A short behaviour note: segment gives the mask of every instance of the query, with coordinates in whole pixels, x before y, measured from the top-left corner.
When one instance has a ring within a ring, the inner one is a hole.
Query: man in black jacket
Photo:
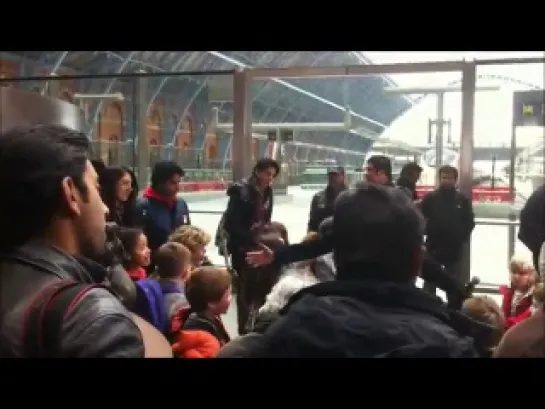
[[[317,232],[321,222],[325,219],[333,214],[333,205],[338,195],[346,189],[345,178],[345,171],[343,167],[336,167],[328,170],[328,184],[325,189],[315,194],[311,200],[309,220],[308,223],[308,232],[312,231]]]
[[[277,320],[271,325],[251,353],[251,357],[337,358],[360,357],[476,357],[473,339],[458,333],[447,309],[440,300],[418,289],[414,283],[422,265],[424,221],[419,213],[401,190],[376,185],[362,184],[341,194],[336,202],[333,220],[333,250],[337,273],[336,281],[318,284],[301,291],[292,298]]]
[[[237,182],[230,186],[227,191],[229,199],[223,222],[223,228],[226,232],[228,237],[227,248],[231,256],[232,266],[238,275],[237,290],[237,314],[239,334],[245,333],[250,311],[250,307],[246,301],[252,298],[247,294],[254,291],[251,284],[254,280],[248,280],[246,272],[248,266],[245,260],[245,252],[256,247],[256,238],[267,224],[270,223],[273,209],[273,191],[271,185],[273,181],[278,175],[280,170],[277,162],[269,158],[262,158],[257,161],[250,177]]]
[[[426,247],[432,257],[445,267],[450,274],[458,279],[463,279],[459,267],[464,243],[469,239],[475,226],[474,214],[471,200],[459,192],[456,188],[458,173],[457,169],[451,166],[445,165],[439,169],[440,184],[439,188],[425,196],[420,203],[420,208],[426,220]],[[435,293],[435,288],[427,282],[424,288],[428,291]]]
[[[539,260],[539,256],[542,244],[545,240],[545,186],[540,186],[530,195],[520,213],[520,226],[518,236],[519,240],[532,252],[533,266],[542,277],[544,272],[540,271]]]
[[[44,356],[49,357],[130,357],[136,358],[145,356],[143,335],[130,313],[106,287],[92,288],[88,286],[104,282],[107,275],[105,269],[95,261],[103,259],[105,248],[105,215],[108,210],[100,198],[97,174],[87,157],[88,141],[86,135],[58,126],[49,125],[15,129],[0,135],[0,190],[5,193],[0,201],[0,273],[0,357]],[[90,288],[73,299],[64,311],[56,311],[52,306],[63,293],[50,291],[67,283],[73,283],[82,288]],[[43,341],[39,352],[29,347],[29,342],[35,346],[38,334]],[[45,309],[45,297],[57,293],[57,297]],[[47,313],[35,315],[43,307]]]

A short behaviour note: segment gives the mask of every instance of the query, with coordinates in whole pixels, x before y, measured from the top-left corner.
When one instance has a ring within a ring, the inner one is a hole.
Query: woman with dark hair
[[[138,192],[138,188],[135,176],[131,170],[125,167],[107,167],[100,173],[99,181],[101,188],[102,199],[110,211],[107,217],[107,221],[114,222],[123,227],[131,227],[135,226],[136,222],[135,218],[136,214],[136,199]]]

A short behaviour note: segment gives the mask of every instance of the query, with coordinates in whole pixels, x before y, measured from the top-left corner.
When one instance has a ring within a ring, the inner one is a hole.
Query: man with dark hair
[[[400,173],[400,176],[397,180],[396,185],[408,194],[413,201],[417,201],[418,197],[416,191],[416,184],[419,179],[422,172],[422,168],[415,162],[409,162],[403,166]]]
[[[262,158],[256,162],[251,176],[235,183],[226,190],[229,197],[228,205],[218,231],[225,230],[227,239],[227,249],[231,256],[232,266],[238,274],[237,291],[237,313],[239,334],[245,333],[250,311],[250,307],[245,300],[252,299],[250,295],[254,290],[251,280],[247,279],[246,271],[248,266],[245,261],[245,253],[256,246],[256,238],[263,230],[266,225],[270,223],[273,209],[273,191],[271,187],[272,182],[278,175],[280,171],[279,165],[275,160],[268,158]]]
[[[458,173],[457,169],[446,164],[439,169],[440,184],[439,188],[427,194],[419,204],[421,210],[426,220],[426,247],[430,255],[438,262],[454,277],[459,280],[463,279],[459,270],[463,246],[470,237],[475,225],[473,209],[471,200],[459,192],[456,188]],[[435,295],[435,286],[431,283],[425,283],[424,288]]]
[[[85,135],[60,126],[44,125],[10,130],[0,136],[0,190],[5,193],[0,201],[0,271],[0,357],[135,357],[144,357],[144,338],[135,320],[108,289],[98,284],[104,282],[107,276],[106,270],[95,261],[105,259],[105,215],[108,210],[100,198],[97,174],[87,156],[88,141]]]
[[[185,200],[178,196],[179,188],[184,172],[182,168],[174,162],[170,161],[161,161],[156,163],[153,169],[151,179],[151,185],[144,190],[143,195],[137,201],[138,224],[141,225],[148,240],[148,245],[152,252],[152,261],[148,271],[152,271],[154,267],[153,259],[155,251],[162,245],[167,242],[170,234],[180,226],[190,224],[190,215],[188,206]]]
[[[328,170],[328,183],[325,189],[315,194],[311,200],[310,211],[308,226],[308,231],[318,231],[319,226],[322,221],[333,214],[333,205],[338,195],[347,188],[345,181],[345,171],[343,167],[335,167]]]
[[[438,298],[433,297],[415,287],[415,281],[421,268],[424,255],[422,246],[423,240],[424,222],[420,214],[401,190],[368,184],[363,184],[342,193],[335,204],[333,220],[333,249],[337,275],[336,280],[309,287],[296,294],[282,311],[282,316],[270,327],[252,353],[251,357],[440,357],[472,357],[476,355],[471,338],[461,336],[455,329],[447,309]]]
[[[375,155],[370,157],[367,161],[365,168],[365,175],[367,182],[379,185],[388,186],[394,186],[392,179],[392,167],[390,159],[386,156],[382,155]]]

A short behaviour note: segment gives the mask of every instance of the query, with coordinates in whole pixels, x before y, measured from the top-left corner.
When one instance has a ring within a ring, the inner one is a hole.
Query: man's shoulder
[[[111,292],[104,288],[93,288],[88,291],[76,302],[74,306],[65,316],[62,329],[62,348],[64,355],[72,357],[144,357],[144,343],[142,335],[131,314]]]
[[[335,295],[318,296],[307,294],[290,306],[282,317],[275,322],[264,335],[259,353],[265,356],[299,356],[316,357],[320,356],[337,357],[345,356],[369,357],[389,353],[390,349],[378,346],[390,345],[398,348],[425,343],[435,346],[435,350],[442,350],[444,354],[461,355],[466,352],[473,354],[472,343],[457,334],[454,329],[431,315],[408,311],[392,310],[383,307],[375,308],[354,297]],[[339,338],[345,341],[339,344]]]

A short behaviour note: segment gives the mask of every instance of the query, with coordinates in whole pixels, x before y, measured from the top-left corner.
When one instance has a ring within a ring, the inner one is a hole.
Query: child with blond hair
[[[500,292],[503,297],[501,308],[506,320],[506,330],[523,320],[531,316],[533,309],[533,293],[538,275],[532,263],[517,256],[514,256],[509,263],[510,281],[510,286],[500,286]]]

